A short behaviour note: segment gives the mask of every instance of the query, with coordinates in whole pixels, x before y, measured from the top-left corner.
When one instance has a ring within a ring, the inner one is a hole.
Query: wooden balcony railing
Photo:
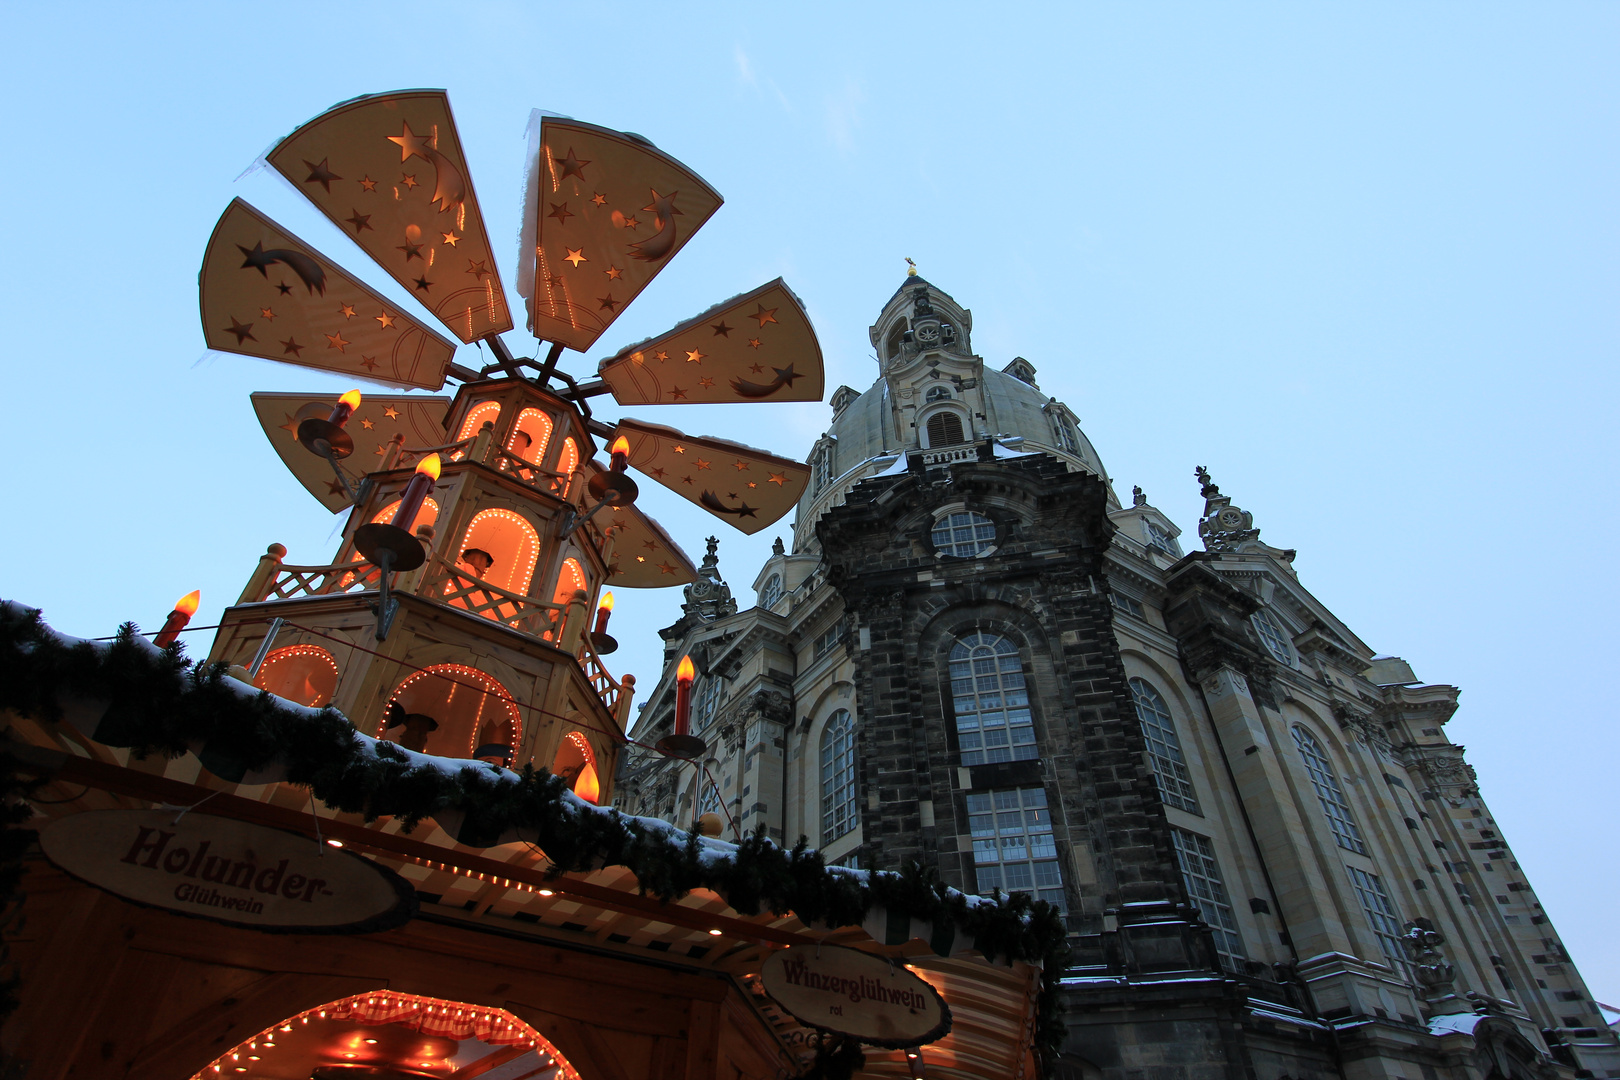
[[[561,605],[507,590],[469,574],[437,555],[430,555],[428,567],[414,590],[417,594],[484,617],[548,641],[558,641],[566,620],[566,609]]]

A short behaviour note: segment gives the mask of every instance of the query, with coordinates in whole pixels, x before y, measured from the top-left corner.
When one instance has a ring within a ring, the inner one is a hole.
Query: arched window
[[[458,555],[458,569],[464,574],[479,578],[504,591],[525,595],[529,592],[538,555],[539,539],[535,528],[520,514],[504,508],[491,508],[479,512],[471,520],[463,536]],[[510,618],[514,611],[502,611],[499,617]],[[498,618],[492,609],[482,613],[491,618]]]
[[[556,616],[558,620],[562,619],[567,606],[576,592],[581,590],[590,591],[582,566],[576,559],[569,557],[563,562],[551,600],[560,610]]]
[[[484,401],[470,409],[460,429],[457,440],[465,440],[476,436],[485,422],[497,422],[502,407],[498,401]]]
[[[851,713],[841,708],[831,716],[825,726],[820,741],[820,767],[822,820],[821,843],[823,847],[854,829],[859,822],[856,783],[856,762],[854,728]]]
[[[1078,443],[1073,426],[1063,414],[1053,413],[1051,417],[1053,429],[1058,445],[1064,450],[1072,454],[1078,454],[1079,450]]]
[[[989,549],[995,542],[995,526],[993,521],[985,515],[970,511],[956,511],[938,518],[931,532],[931,539],[937,551],[944,554],[962,558],[971,558]]]
[[[568,732],[562,741],[552,764],[551,772],[565,780],[576,795],[595,804],[601,794],[595,754],[587,738],[579,732]]]
[[[577,444],[572,437],[564,438],[559,455],[557,470],[561,475],[564,488],[563,494],[566,499],[569,492],[572,477],[579,465],[580,455]]]
[[[783,586],[781,576],[773,573],[767,580],[760,593],[760,606],[767,609],[774,607],[780,600],[783,594]]]
[[[705,778],[699,800],[697,813],[699,817],[709,813],[720,815],[721,811],[722,798],[718,786]]]
[[[1316,738],[1302,726],[1295,724],[1291,731],[1312,785],[1338,845],[1351,851],[1366,855],[1368,849],[1351,815],[1351,811],[1327,754]]]
[[[927,403],[948,399],[952,396],[950,388],[944,385],[935,385],[927,390],[924,401]]]
[[[441,664],[413,673],[396,688],[376,733],[377,737],[393,740],[406,748],[449,757],[472,757],[478,747],[499,744],[514,748],[521,741],[521,718],[513,697],[499,681],[474,668],[457,664]]]
[[[309,707],[320,707],[330,703],[338,682],[339,672],[335,660],[327,650],[313,645],[295,645],[276,649],[269,653],[253,680],[253,685],[281,698]]]
[[[1251,621],[1266,648],[1277,661],[1286,665],[1291,665],[1293,660],[1292,647],[1288,637],[1274,616],[1268,610],[1260,609],[1252,616]]]
[[[533,408],[526,408],[521,411],[508,441],[508,453],[532,463],[538,463],[542,461],[549,443],[553,425],[549,416],[540,410]]]
[[[834,454],[835,446],[829,443],[815,452],[812,459],[812,495],[819,494],[830,482],[833,476]]]
[[[945,410],[936,413],[927,420],[926,427],[928,447],[935,448],[959,444],[966,442],[961,417],[953,411]]]
[[[723,679],[717,674],[705,675],[697,688],[697,692],[692,704],[690,719],[690,729],[694,734],[703,731],[713,722],[723,697]]]
[[[1027,893],[1066,911],[1065,893],[1044,786],[969,793],[966,800],[973,845],[977,888],[981,894],[997,888]]]
[[[1194,813],[1200,813],[1171,713],[1165,700],[1153,686],[1139,678],[1130,678],[1129,685],[1147,746],[1150,761],[1162,801],[1171,806]]]
[[[1007,638],[979,631],[959,639],[950,652],[949,668],[961,761],[965,765],[1036,759],[1038,755],[1027,689],[1017,647]]]

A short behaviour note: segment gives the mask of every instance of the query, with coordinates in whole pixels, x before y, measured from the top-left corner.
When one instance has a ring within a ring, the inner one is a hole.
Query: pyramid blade
[[[344,466],[351,472],[374,471],[395,434],[403,434],[405,447],[441,446],[447,439],[443,423],[451,399],[440,397],[365,394],[345,428],[355,442],[355,452]],[[252,407],[262,428],[287,468],[311,494],[334,514],[351,506],[327,461],[306,450],[296,439],[297,423],[310,416],[326,417],[336,403],[337,394],[260,393],[251,394]]]
[[[795,506],[809,481],[810,467],[738,443],[707,437],[692,437],[672,428],[630,420],[621,420],[614,435],[626,437],[630,445],[628,460],[632,466],[746,534],[753,534],[776,522]]]
[[[722,196],[678,161],[637,138],[602,127],[548,116],[540,125],[537,157],[530,162],[530,216],[524,232],[534,240],[520,287],[529,301],[529,327],[536,336],[582,351],[589,347],[721,205]]]
[[[219,220],[206,248],[199,284],[203,328],[209,348],[330,371],[392,386],[440,389],[456,346],[399,311],[399,307],[350,276],[242,200],[234,200]]]
[[[697,578],[697,568],[658,522],[633,505],[617,509],[605,508],[593,518],[590,527],[593,532],[602,527],[613,528],[614,544],[613,569],[605,584],[611,587],[638,588],[659,588],[692,584]],[[603,470],[599,463],[591,462],[585,469],[586,477]]]
[[[665,333],[628,348],[600,365],[599,374],[609,385],[617,402],[626,405],[730,403],[760,401],[820,401],[824,391],[824,368],[819,342],[800,301],[780,278],[716,306]]]
[[[446,93],[441,90],[411,90],[358,98],[323,113],[282,140],[268,155],[269,162],[374,260],[465,343],[511,329],[513,325]]]

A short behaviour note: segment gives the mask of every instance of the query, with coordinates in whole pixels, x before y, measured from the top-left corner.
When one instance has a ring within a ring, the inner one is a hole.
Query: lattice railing
[[[261,599],[291,599],[297,597],[360,591],[377,588],[381,573],[376,566],[362,560],[355,562],[325,566],[296,566],[280,565],[269,581],[267,592]]]
[[[431,556],[432,565],[416,591],[420,595],[501,623],[519,631],[549,640],[558,640],[567,612],[562,606],[507,590],[462,571],[438,556]]]
[[[567,488],[568,479],[566,475],[542,468],[526,460],[499,449],[493,456],[493,465],[497,470],[508,474],[529,486],[546,493],[561,496]]]
[[[581,636],[581,644],[577,657],[582,670],[594,691],[610,713],[617,714],[617,708],[622,690],[621,684],[608,672],[601,659],[590,642],[589,634]]]

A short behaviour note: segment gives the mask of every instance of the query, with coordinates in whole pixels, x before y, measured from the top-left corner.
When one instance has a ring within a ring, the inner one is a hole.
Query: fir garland
[[[802,837],[791,850],[771,841],[762,829],[738,843],[734,857],[701,859],[698,834],[658,830],[616,811],[586,811],[561,778],[528,765],[519,776],[473,762],[455,772],[422,765],[385,742],[372,753],[340,711],[294,709],[267,693],[247,697],[226,682],[225,665],[195,665],[177,644],[157,651],[125,623],[111,644],[66,643],[44,624],[38,611],[0,603],[0,708],[59,723],[65,698],[110,702],[96,734],[98,741],[127,748],[137,757],[176,757],[204,745],[205,764],[220,760],[252,772],[278,760],[286,767],[287,782],[306,788],[333,810],[362,814],[367,821],[395,816],[407,832],[431,813],[452,810],[466,815],[462,835],[497,837],[515,828],[547,854],[553,875],[623,864],[635,873],[642,891],[669,903],[700,887],[714,890],[742,915],[792,912],[805,922],[836,927],[861,924],[874,904],[916,921],[955,925],[986,956],[1041,964],[1036,1042],[1048,1074],[1053,1067],[1064,1029],[1058,1017],[1057,985],[1068,955],[1064,925],[1056,909],[1025,894],[997,894],[994,903],[975,901],[945,886],[932,871],[916,866],[858,876],[831,870]],[[21,859],[32,836],[12,826],[0,843],[0,913],[16,892]],[[14,806],[20,790],[1,759],[0,792]],[[5,1009],[6,987],[0,982],[0,1016]]]

